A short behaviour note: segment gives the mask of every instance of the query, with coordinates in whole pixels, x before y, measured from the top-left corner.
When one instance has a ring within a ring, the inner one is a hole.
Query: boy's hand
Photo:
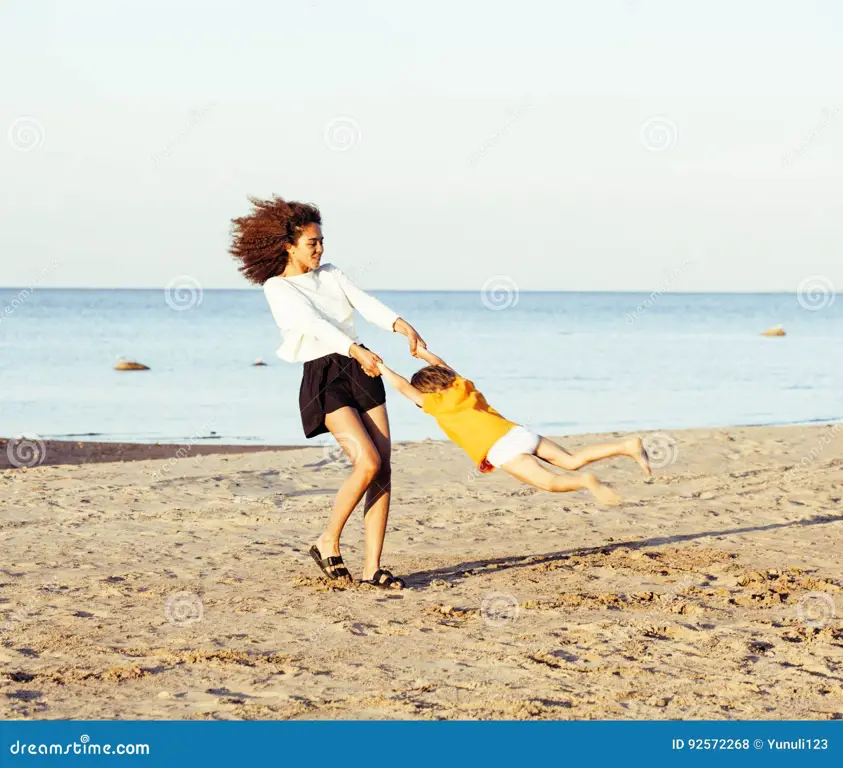
[[[381,373],[378,367],[378,363],[383,361],[379,355],[368,350],[357,344],[353,344],[350,348],[350,356],[360,364],[366,374],[371,377],[378,377]]]
[[[393,331],[406,335],[409,343],[409,350],[412,356],[416,356],[418,346],[425,347],[426,343],[412,326],[400,317],[393,323]]]
[[[415,330],[411,328],[411,332],[408,335],[408,339],[411,355],[418,356],[419,350],[424,349],[426,345],[425,341],[421,338]]]

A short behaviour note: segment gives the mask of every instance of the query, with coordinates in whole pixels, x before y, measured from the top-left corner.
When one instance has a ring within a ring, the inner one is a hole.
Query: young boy
[[[621,496],[590,473],[569,477],[552,472],[540,459],[564,470],[576,470],[591,462],[616,456],[628,456],[639,464],[649,478],[651,473],[647,454],[640,438],[631,438],[621,442],[592,445],[572,454],[553,442],[505,418],[489,405],[471,381],[464,378],[438,357],[419,345],[415,355],[429,364],[415,373],[409,381],[381,363],[377,364],[385,379],[398,391],[435,418],[445,434],[468,454],[482,472],[491,472],[498,466],[517,479],[542,490],[564,492],[586,489],[602,504],[613,505],[621,501]]]

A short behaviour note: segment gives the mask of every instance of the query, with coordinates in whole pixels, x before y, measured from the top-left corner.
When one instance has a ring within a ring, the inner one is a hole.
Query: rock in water
[[[138,370],[149,370],[149,367],[140,363],[132,361],[120,360],[115,364],[114,369],[119,371]]]
[[[762,336],[785,336],[786,334],[782,326],[775,326],[761,333]]]

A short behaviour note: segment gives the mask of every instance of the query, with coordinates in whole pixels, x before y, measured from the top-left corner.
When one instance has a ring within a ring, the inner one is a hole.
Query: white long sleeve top
[[[338,353],[350,357],[349,348],[359,340],[355,331],[353,311],[355,307],[367,321],[390,332],[398,314],[359,288],[335,265],[325,262],[313,271],[289,277],[273,276],[263,284],[264,292],[276,323],[281,332],[282,342],[276,351],[277,356],[288,362],[305,362],[332,353]]]

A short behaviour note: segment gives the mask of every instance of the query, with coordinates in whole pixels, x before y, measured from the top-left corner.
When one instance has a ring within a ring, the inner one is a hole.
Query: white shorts
[[[498,467],[521,454],[534,454],[542,437],[520,425],[516,425],[495,442],[488,452],[486,458],[487,462],[493,466]]]

